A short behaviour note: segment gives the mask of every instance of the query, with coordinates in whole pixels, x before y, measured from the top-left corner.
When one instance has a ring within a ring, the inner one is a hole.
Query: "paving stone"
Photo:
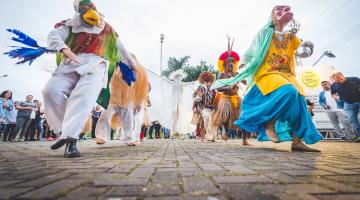
[[[262,173],[263,175],[268,177],[274,180],[275,183],[300,183],[304,182],[300,180],[299,179],[281,172],[267,171],[266,173]]]
[[[184,189],[186,193],[189,193],[193,195],[214,194],[216,194],[220,193],[220,192],[216,186],[207,178],[203,177],[185,177],[183,178],[184,184]]]
[[[0,188],[15,184],[15,183],[19,183],[21,181],[19,180],[7,180],[3,179],[5,180],[0,180]]]
[[[350,175],[355,174],[360,175],[360,172],[354,171],[353,171],[350,169],[346,170],[335,167],[331,167],[322,165],[320,166],[316,166],[317,170],[318,169],[324,170],[332,172],[339,174]]]
[[[226,200],[227,198],[223,196],[215,195],[207,196],[196,196],[186,195],[182,195],[180,196],[166,196],[152,197],[148,197],[144,199],[147,200]]]
[[[36,179],[31,180],[23,182],[16,184],[15,188],[16,187],[36,187],[36,188],[41,186],[46,185],[50,183],[55,182],[59,180],[69,176],[68,174],[53,174],[55,175],[50,175],[39,177]]]
[[[314,175],[312,176],[321,175],[334,175],[334,173],[322,170],[282,170],[282,172],[283,172],[290,175],[299,176],[305,176]]]
[[[203,170],[208,171],[224,171],[222,170],[224,169],[219,166],[215,164],[211,163],[199,163],[200,166]]]
[[[149,189],[147,187],[138,185],[134,185],[132,186],[115,186],[111,187],[111,188],[106,194],[107,197],[115,197],[132,196],[142,196],[146,195],[143,193],[145,192]]]
[[[131,173],[129,176],[132,177],[150,177],[154,172],[155,168],[144,168],[142,167],[140,168],[141,167],[137,168],[133,171]]]
[[[114,173],[128,172],[136,166],[136,164],[124,164],[117,166],[111,169],[109,172]]]
[[[20,196],[22,198],[52,198],[61,197],[67,195],[70,190],[74,189],[82,184],[86,180],[76,179],[67,179],[65,180],[61,180],[32,191]]]
[[[95,186],[103,186],[122,185],[145,185],[148,181],[148,179],[146,178],[131,178],[123,176],[123,174],[117,174],[113,173],[111,174],[105,174],[101,176],[98,176],[94,178],[93,182]]]
[[[257,174],[259,173],[255,171],[247,168],[241,165],[228,165],[224,166],[226,169],[234,173],[238,174],[247,175],[253,174]]]
[[[154,184],[155,183],[164,184],[178,184],[179,182],[179,177],[178,173],[174,172],[162,172],[158,171],[155,175],[153,179]]]
[[[26,188],[14,188],[10,187],[12,188],[0,188],[0,199],[9,199],[14,197],[25,192],[32,190],[33,188],[30,187]]]
[[[105,195],[105,193],[107,189],[105,188],[84,187],[83,187],[81,187],[60,198],[57,200],[72,200],[89,199],[103,199]]]
[[[315,176],[303,176],[296,179],[301,180],[305,183],[308,183],[320,185],[324,187],[328,188],[334,191],[341,192],[359,192],[359,187],[354,186],[354,184],[350,183],[344,183],[332,180],[327,179],[326,177]]]
[[[314,195],[320,200],[359,200],[360,198],[360,193],[356,194],[343,194],[327,195],[326,194],[320,195]]]
[[[247,176],[217,176],[213,177],[213,178],[216,182],[220,184],[224,184],[229,183],[227,184],[236,183],[263,183],[272,182],[271,179],[268,178],[264,176],[258,176],[251,175]]]
[[[343,182],[358,183],[360,183],[360,175],[353,175],[349,176],[326,176],[327,178],[338,181]]]
[[[313,146],[322,150],[322,154],[300,153],[289,152],[289,143],[260,143],[254,140],[250,140],[252,147],[242,147],[237,140],[220,141],[216,143],[204,143],[193,140],[148,140],[144,143],[133,148],[128,147],[116,140],[107,142],[106,146],[97,146],[93,140],[83,141],[77,144],[82,153],[82,157],[73,159],[64,158],[61,151],[49,151],[50,142],[6,143],[0,144],[0,198],[25,199],[31,198],[40,199],[119,199],[123,200],[130,199],[138,200],[147,199],[202,199],[206,200],[225,199],[276,199],[283,200],[296,199],[305,200],[334,199],[355,199],[360,193],[360,147],[357,143],[335,142],[322,141]]]
[[[192,167],[193,168],[179,168],[179,173],[183,176],[197,176],[201,174],[205,174],[204,173],[200,168],[196,168]]]
[[[287,193],[288,194],[294,195],[301,194],[299,195],[307,194],[328,193],[334,193],[334,192],[327,188],[314,184],[259,184],[254,187],[264,193],[275,194]],[[302,196],[296,196],[300,198]]]
[[[179,195],[182,193],[181,189],[179,185],[171,184],[153,184],[143,193],[147,196],[156,196],[173,195]]]
[[[228,194],[231,198],[231,199],[246,200],[278,200],[279,198],[274,195],[270,193],[264,193],[253,186],[252,185],[242,184],[220,184],[220,189]]]

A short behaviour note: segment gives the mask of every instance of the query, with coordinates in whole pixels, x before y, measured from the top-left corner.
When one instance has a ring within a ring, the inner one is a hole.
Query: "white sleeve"
[[[67,26],[63,25],[59,27],[52,30],[48,35],[47,45],[48,49],[52,50],[56,50],[59,51],[64,48],[69,48],[65,43],[65,41],[69,34],[69,29]]]
[[[134,68],[134,63],[130,56],[128,52],[125,48],[124,46],[118,38],[117,43],[117,47],[120,55],[121,61],[122,62],[130,67]]]

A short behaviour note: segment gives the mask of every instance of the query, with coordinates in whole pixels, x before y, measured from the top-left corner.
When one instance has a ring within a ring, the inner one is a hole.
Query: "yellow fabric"
[[[239,108],[240,102],[239,104],[240,98],[238,95],[235,95],[231,96],[227,95],[221,94],[221,98],[230,98],[231,101],[233,106],[235,107],[233,108]]]
[[[295,77],[295,63],[294,58],[296,49],[298,48],[301,43],[301,40],[295,36],[291,37],[290,33],[283,35],[283,39],[281,41],[277,38],[278,34],[274,33],[268,52],[260,68],[256,74],[254,79],[256,84],[263,95],[267,95],[280,87],[287,84],[293,84],[301,95],[305,95],[303,89],[297,81]]]

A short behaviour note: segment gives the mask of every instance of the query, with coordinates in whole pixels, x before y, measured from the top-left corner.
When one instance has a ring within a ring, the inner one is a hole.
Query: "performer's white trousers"
[[[68,137],[75,138],[77,139],[86,122],[102,88],[107,78],[107,64],[103,58],[96,56],[87,54],[79,56],[81,65],[71,64],[68,65],[60,64],[42,91],[44,99],[44,105],[47,121],[51,129],[58,132],[62,132],[60,139],[64,139]]]
[[[126,143],[135,142],[136,140],[134,136],[133,135],[133,122],[134,124],[133,118],[134,120],[133,111],[133,106],[131,105],[127,107],[126,108],[112,105],[109,105],[108,109],[102,112],[100,117],[97,123],[95,132],[96,136],[107,140],[110,139],[111,127],[111,120],[113,115],[117,115],[121,122],[117,122],[121,125],[122,132],[124,135],[125,141]]]
[[[140,142],[140,135],[142,126],[144,122],[144,108],[140,108],[142,109],[134,116],[134,125],[133,134],[132,134],[134,138],[135,141]]]
[[[217,127],[213,125],[213,121],[212,117],[214,112],[209,109],[206,109],[206,108],[202,110],[202,116],[204,121],[204,125],[206,133],[206,139],[210,140],[214,140],[216,139],[217,131]]]

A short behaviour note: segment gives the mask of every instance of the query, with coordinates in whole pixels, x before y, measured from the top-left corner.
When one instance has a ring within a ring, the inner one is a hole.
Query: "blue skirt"
[[[289,84],[283,86],[272,92],[264,96],[256,85],[247,93],[242,102],[241,109],[241,113],[240,117],[234,124],[249,132],[255,132],[259,133],[258,138],[259,141],[270,141],[266,135],[264,126],[269,121],[276,118],[275,130],[281,142],[286,141],[291,141],[293,133],[299,138],[304,140],[306,144],[313,144],[324,138],[317,130],[312,120],[306,104],[304,96],[300,95],[297,90],[293,85]]]

